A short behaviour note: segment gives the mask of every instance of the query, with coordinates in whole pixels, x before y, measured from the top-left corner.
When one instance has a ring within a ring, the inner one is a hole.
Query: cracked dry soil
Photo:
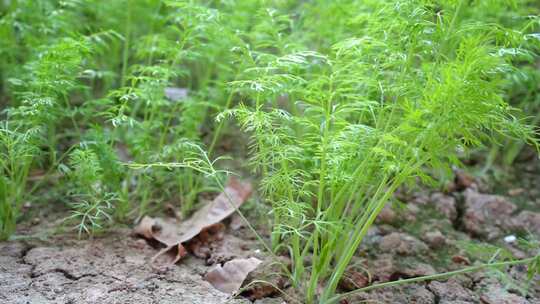
[[[227,299],[227,295],[216,290],[202,278],[208,267],[203,260],[188,256],[182,261],[181,267],[175,266],[160,271],[149,265],[148,260],[156,251],[150,246],[126,236],[130,233],[125,231],[114,233],[102,239],[75,241],[58,246],[49,244],[31,244],[20,242],[0,243],[0,303],[10,304],[73,303],[197,303],[203,304],[224,303],[242,304],[251,302],[241,299]]]

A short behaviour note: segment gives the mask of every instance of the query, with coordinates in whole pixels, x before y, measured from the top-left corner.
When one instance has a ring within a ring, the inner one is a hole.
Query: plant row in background
[[[10,142],[5,141],[7,162],[44,172],[37,184],[27,185],[29,170],[5,168],[7,196],[1,206],[8,209],[2,223],[3,239],[13,231],[15,216],[29,188],[36,191],[53,182],[59,190],[59,199],[71,205],[80,221],[80,231],[90,232],[114,215],[119,221],[146,213],[152,202],[179,201],[184,215],[191,211],[199,193],[213,188],[189,169],[180,172],[158,169],[139,174],[126,170],[121,164],[117,151],[123,152],[124,159],[138,162],[179,160],[183,158],[184,141],[188,140],[201,143],[203,139],[217,143],[221,131],[213,132],[212,115],[233,102],[226,84],[234,79],[242,54],[230,51],[237,45],[243,45],[242,32],[248,40],[250,26],[259,26],[258,34],[273,30],[271,24],[259,24],[259,18],[251,18],[251,12],[266,13],[259,1],[225,4],[219,9],[190,1],[61,1],[8,1],[3,6],[1,26],[2,44],[1,69],[5,124],[4,131],[27,153],[13,152]],[[52,179],[60,172],[63,177],[60,181]]]
[[[536,144],[534,124],[538,122],[538,85],[537,52],[540,48],[538,7],[531,1],[260,1],[154,1],[150,0],[84,1],[3,1],[0,25],[0,92],[4,108],[1,128],[0,239],[7,239],[13,232],[23,203],[44,190],[57,194],[51,200],[68,205],[74,210],[68,221],[76,223],[79,233],[92,233],[108,222],[134,219],[172,200],[186,216],[193,210],[199,195],[221,186],[192,165],[170,170],[165,166],[146,166],[146,171],[130,170],[122,162],[177,164],[192,158],[194,144],[203,148],[211,160],[221,153],[220,142],[236,129],[227,117],[232,117],[250,137],[251,166],[260,178],[261,197],[272,207],[273,227],[271,242],[274,252],[286,252],[292,259],[291,281],[303,294],[307,303],[335,301],[336,286],[375,218],[397,188],[420,181],[433,185],[451,174],[451,166],[460,166],[459,157],[474,149],[492,149],[487,164],[502,156],[510,164],[524,143]]]

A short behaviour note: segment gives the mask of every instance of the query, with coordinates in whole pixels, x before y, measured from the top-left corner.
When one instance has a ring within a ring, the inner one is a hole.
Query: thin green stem
[[[343,299],[356,294],[376,289],[396,286],[406,284],[416,283],[425,281],[440,280],[454,276],[467,273],[480,271],[486,269],[529,264],[539,259],[540,259],[539,255],[534,257],[518,260],[490,263],[473,266],[457,270],[443,273],[418,277],[414,278],[404,279],[372,285],[335,296],[330,298],[321,304],[331,304],[336,303]]]
[[[225,120],[223,120],[219,122],[218,126],[215,131],[210,145],[208,149],[208,153],[210,157],[211,157],[214,151],[216,145],[221,135],[222,130],[225,124]],[[229,109],[232,103],[233,98],[234,94],[231,92],[228,97],[225,106],[224,110],[225,110]]]
[[[126,0],[127,4],[126,3],[127,8],[126,13],[127,14],[125,22],[124,43],[122,56],[122,60],[121,83],[120,81],[121,87],[124,87],[126,82],[127,76],[128,61],[129,55],[131,35],[131,16],[132,12],[131,5],[131,0]]]

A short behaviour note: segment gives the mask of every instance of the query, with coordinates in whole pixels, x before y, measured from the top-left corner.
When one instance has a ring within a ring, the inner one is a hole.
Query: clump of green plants
[[[46,135],[45,143],[48,147],[49,159],[52,164],[56,163],[58,135],[55,129],[63,118],[71,118],[72,113],[69,99],[69,92],[79,85],[76,80],[82,69],[82,62],[84,57],[91,49],[85,38],[78,39],[66,38],[45,47],[24,67],[31,72],[20,78],[9,78],[15,90],[15,104],[11,111],[18,119],[24,120],[25,124],[32,126],[42,126]]]
[[[11,125],[8,121],[3,121],[0,126],[0,229],[0,240],[6,240],[14,232],[21,208],[26,198],[26,185],[30,169],[38,152],[35,144],[38,134],[37,130],[22,131],[21,129]]]
[[[366,28],[362,36],[350,38],[334,44],[328,56],[310,52],[299,52],[275,58],[258,67],[246,70],[242,78],[232,83],[233,89],[250,97],[251,101],[223,114],[235,117],[244,130],[251,135],[252,164],[262,175],[261,186],[263,194],[272,205],[274,218],[273,250],[287,250],[293,262],[292,279],[294,285],[304,291],[306,303],[334,303],[337,286],[352,258],[379,213],[399,187],[419,181],[433,185],[438,176],[451,174],[451,166],[460,164],[458,154],[492,141],[495,134],[521,139],[535,145],[534,132],[511,115],[512,109],[504,100],[504,72],[512,69],[510,63],[501,53],[500,31],[491,32],[489,25],[459,23],[463,2],[433,5],[417,1],[396,3],[373,3],[367,7],[378,14],[363,16]],[[294,97],[285,107],[277,107],[275,100],[283,96]]]
[[[20,131],[40,127],[42,134],[35,141],[37,151],[32,169],[44,171],[45,175],[36,183],[27,186],[33,194],[43,190],[42,186],[50,183],[58,187],[75,187],[77,183],[58,183],[55,175],[63,162],[75,147],[92,142],[91,149],[101,166],[102,182],[121,198],[115,205],[114,218],[121,221],[150,212],[150,205],[160,207],[165,201],[180,205],[183,214],[188,215],[195,206],[199,193],[212,190],[198,173],[186,168],[180,175],[156,168],[152,173],[141,176],[129,171],[118,170],[118,154],[135,161],[158,160],[176,161],[184,154],[182,142],[187,139],[202,143],[212,128],[210,115],[232,101],[226,94],[226,82],[233,79],[235,67],[230,50],[236,43],[236,34],[249,30],[251,21],[245,14],[245,9],[259,9],[263,2],[223,3],[218,9],[207,4],[192,1],[120,0],[105,3],[101,1],[40,1],[33,6],[27,0],[1,2],[0,36],[5,43],[0,45],[1,89],[2,102],[21,127]],[[187,92],[182,98],[168,98],[165,93],[169,88]],[[213,137],[217,143],[218,135],[224,130],[223,125]],[[87,198],[96,191],[85,191]],[[222,13],[228,14],[229,18],[222,18]]]
[[[521,120],[534,126],[538,126],[540,122],[538,111],[540,103],[539,88],[532,83],[537,83],[540,75],[538,69],[534,67],[538,64],[540,48],[540,38],[539,34],[540,28],[540,7],[532,2],[526,1],[512,1],[508,3],[488,3],[480,2],[473,6],[465,9],[464,17],[471,20],[480,20],[493,23],[505,28],[500,34],[507,33],[500,39],[508,42],[498,51],[511,61],[514,68],[506,74],[505,93],[505,98],[511,105],[523,110],[512,113]],[[512,165],[526,144],[521,140],[517,139],[500,138],[491,148],[485,164],[484,171],[492,169],[494,164],[499,163],[506,167]]]
[[[209,154],[216,153],[218,142],[226,131],[226,126],[223,121],[214,127],[212,117],[215,113],[232,106],[238,96],[228,89],[227,83],[236,78],[236,73],[247,66],[254,66],[248,56],[256,56],[244,39],[258,48],[269,48],[271,39],[287,40],[279,34],[286,29],[289,19],[270,9],[262,9],[262,2],[224,3],[219,9],[191,1],[169,1],[162,4],[163,20],[156,20],[156,26],[162,26],[161,30],[148,33],[135,43],[132,59],[133,64],[122,73],[122,86],[109,92],[101,104],[108,108],[105,115],[116,131],[118,141],[125,144],[134,162],[142,163],[150,161],[179,162],[185,155],[185,140],[208,146]],[[150,211],[154,202],[172,202],[180,207],[181,212],[185,217],[194,210],[199,193],[216,190],[197,172],[187,168],[173,172],[157,166],[148,170],[142,175],[138,172],[130,172],[129,180],[134,180],[134,186],[130,190],[129,201],[138,201],[136,209],[139,216]],[[259,15],[253,20],[244,15],[247,9],[257,11]],[[166,92],[182,92],[177,97]],[[253,23],[254,33],[248,31]],[[247,20],[239,23],[238,18]]]
[[[111,214],[116,201],[118,201],[117,193],[111,191],[110,187],[105,182],[104,171],[101,164],[98,159],[97,154],[88,147],[74,149],[69,156],[69,166],[62,167],[69,178],[70,185],[68,194],[69,202],[73,210],[71,216],[67,219],[75,221],[79,237],[84,233],[88,234],[92,234],[104,227],[104,223],[112,220]]]
[[[499,156],[501,143],[513,143],[503,152],[506,163],[511,163],[524,143],[536,144],[537,130],[527,124],[538,123],[537,53],[540,49],[538,9],[532,1],[399,0],[271,1],[118,0],[110,1],[0,0],[0,78],[0,100],[6,122],[0,126],[1,175],[0,180],[0,239],[7,239],[14,232],[22,201],[53,188],[63,195],[52,200],[64,202],[73,212],[68,218],[80,235],[96,233],[114,222],[126,222],[163,209],[163,204],[173,204],[186,217],[196,208],[201,193],[223,191],[223,171],[215,168],[222,155],[230,152],[222,143],[230,137],[237,139],[237,127],[225,117],[233,117],[250,138],[251,165],[265,201],[272,206],[271,252],[291,256],[293,269],[284,269],[307,303],[335,303],[339,298],[337,285],[375,219],[397,188],[422,183],[433,185],[451,174],[451,167],[461,165],[459,156],[493,147],[487,167]],[[498,266],[537,261],[532,258],[524,261],[500,261]],[[38,181],[27,181],[32,169],[40,172]]]

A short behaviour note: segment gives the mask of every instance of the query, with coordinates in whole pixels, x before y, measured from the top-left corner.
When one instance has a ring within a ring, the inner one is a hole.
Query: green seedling
[[[22,133],[20,129],[12,127],[8,120],[0,125],[0,168],[1,172],[0,177],[0,240],[7,240],[15,230],[16,223],[20,215],[22,205],[27,197],[25,190],[30,169],[38,151],[35,145],[37,134],[36,130],[30,130]]]
[[[276,58],[260,66],[245,71],[244,78],[232,83],[236,91],[250,97],[251,103],[222,114],[236,117],[242,128],[251,135],[252,164],[262,175],[261,186],[263,194],[272,205],[274,218],[273,249],[288,251],[293,263],[292,279],[294,286],[303,289],[306,303],[329,303],[333,301],[339,281],[377,216],[399,187],[421,181],[432,184],[438,172],[450,174],[452,165],[459,165],[458,153],[495,140],[494,133],[535,143],[533,130],[521,124],[511,114],[511,109],[504,100],[504,72],[512,68],[500,51],[499,32],[492,32],[488,25],[461,23],[463,2],[443,6],[445,15],[438,13],[438,8],[420,3],[372,4],[378,15],[370,17],[364,36],[337,42],[328,56],[310,52],[299,52]],[[276,107],[274,100],[284,95],[298,98],[290,101],[287,108]]]

